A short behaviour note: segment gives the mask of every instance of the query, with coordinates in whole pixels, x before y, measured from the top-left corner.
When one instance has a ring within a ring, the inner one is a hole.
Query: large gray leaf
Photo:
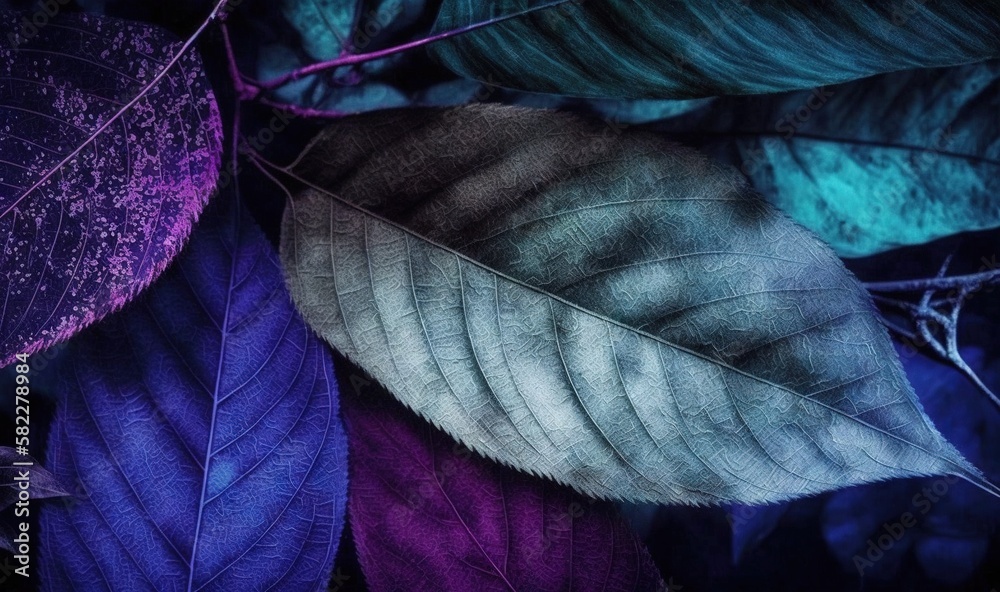
[[[431,45],[429,50],[455,72],[495,84],[525,90],[585,96],[645,98],[689,98],[728,94],[749,94],[808,88],[899,70],[970,63],[1000,56],[1000,3],[995,0],[954,0],[949,2],[861,0],[846,2],[806,2],[795,0],[728,0],[709,3],[703,0],[498,0],[491,2],[444,0],[434,31],[440,33],[512,15],[521,15]]]
[[[950,472],[978,481],[980,475],[938,433],[921,410],[865,292],[828,248],[766,203],[748,194],[744,180],[733,170],[718,168],[697,154],[639,133],[613,133],[565,114],[486,105],[454,109],[375,113],[346,120],[323,131],[289,169],[313,187],[294,198],[284,215],[281,251],[293,298],[306,319],[323,337],[383,383],[402,401],[470,447],[504,463],[572,485],[589,495],[678,503],[767,502],[890,477]]]

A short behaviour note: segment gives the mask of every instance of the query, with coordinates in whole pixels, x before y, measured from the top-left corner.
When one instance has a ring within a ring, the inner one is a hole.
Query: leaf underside
[[[67,364],[60,369],[63,401],[52,429],[48,452],[53,472],[82,491],[70,504],[43,509],[41,563],[47,590],[259,590],[270,589],[314,591],[328,581],[346,509],[346,442],[339,416],[331,353],[297,316],[284,287],[275,251],[247,215],[227,206],[207,210],[186,250],[171,269],[141,298],[71,341]]]
[[[291,292],[302,315],[324,338],[386,386],[401,401],[469,447],[503,463],[568,484],[591,496],[695,504],[770,502],[890,477],[946,472],[979,475],[934,429],[916,400],[867,295],[832,252],[809,233],[748,192],[739,174],[713,165],[695,153],[641,133],[615,133],[565,114],[486,105],[454,109],[388,112],[347,119],[322,132],[291,167],[292,174],[314,186],[292,199],[283,220],[281,253]]]
[[[17,353],[33,353],[64,339],[120,307],[151,282],[179,251],[214,187],[221,157],[221,123],[211,90],[195,52],[187,52],[149,92],[117,120],[111,120],[173,57],[181,45],[167,32],[151,26],[95,16],[66,14],[54,19],[30,38],[20,37],[23,13],[0,12],[0,35],[16,46],[0,51],[0,63],[5,77],[0,98],[0,238],[5,246],[0,254],[0,365],[9,364]]]

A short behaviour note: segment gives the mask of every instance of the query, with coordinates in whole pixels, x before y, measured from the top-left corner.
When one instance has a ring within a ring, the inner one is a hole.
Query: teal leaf
[[[300,34],[304,50],[317,61],[329,60],[340,56],[342,51],[350,46],[356,14],[356,10],[360,3],[353,0],[284,0],[282,4],[282,13],[295,30]]]
[[[980,474],[946,443],[921,410],[866,293],[826,246],[772,207],[752,195],[737,171],[712,164],[697,153],[631,130],[609,133],[606,127],[564,114],[509,107],[479,105],[446,110],[405,110],[346,118],[320,133],[287,171],[312,187],[292,199],[282,224],[281,255],[294,303],[317,332],[425,418],[476,451],[514,467],[566,483],[591,496],[690,504],[770,502],[871,481],[917,474],[954,473],[976,481]]]
[[[593,2],[538,0],[501,0],[494,2],[444,1],[433,31],[441,33],[504,17],[529,12],[431,45],[429,51],[458,74],[516,89],[590,97],[683,98],[775,92],[843,82],[885,72],[974,62],[1000,56],[1000,3],[975,1],[890,3],[874,0],[847,2],[797,2],[790,0],[703,2],[691,0],[604,0]]]
[[[905,245],[921,244],[948,235],[1000,226],[1000,117],[1000,60],[952,68],[898,72],[845,84],[771,96],[722,98],[688,117],[670,120],[659,127],[695,140],[709,155],[742,169],[763,196],[828,242],[841,257],[865,256]]]
[[[330,78],[315,79],[311,77],[293,81],[273,91],[275,97],[286,103],[326,111],[345,113],[355,113],[400,107],[410,103],[410,99],[391,85],[379,82],[370,82],[356,76],[348,76],[341,80]],[[271,44],[261,48],[259,53],[258,68],[261,79],[274,78],[306,65],[291,49],[279,44]]]

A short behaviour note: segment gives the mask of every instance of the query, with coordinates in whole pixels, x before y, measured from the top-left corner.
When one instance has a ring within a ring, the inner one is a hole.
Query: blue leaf
[[[715,158],[740,168],[760,194],[802,224],[814,231],[842,257],[868,256],[905,245],[922,244],[941,237],[1000,226],[1000,211],[994,199],[1000,186],[1000,145],[996,133],[1000,120],[996,99],[1000,83],[1000,60],[957,67],[896,72],[839,85],[786,93],[745,97],[723,97],[684,116],[659,122],[656,127],[700,148]]]
[[[42,514],[42,575],[46,590],[264,590],[316,590],[327,582],[344,520],[346,493],[346,448],[330,354],[299,318],[288,297],[274,250],[246,213],[230,203],[204,215],[189,245],[172,268],[141,299],[71,342],[68,360],[59,370],[63,401],[51,433],[49,459],[53,473],[87,493],[64,507],[46,508]]]
[[[971,577],[986,554],[990,536],[1000,525],[1000,511],[988,494],[951,476],[926,479],[871,484],[833,493],[824,509],[822,523],[824,538],[845,569],[866,577],[885,579],[895,577],[904,566],[911,550],[924,573],[935,581],[956,586]],[[969,381],[949,366],[917,354],[909,346],[897,346],[906,372],[928,414],[946,437],[968,458],[982,468],[988,478],[996,478],[1000,472],[995,452],[1000,444],[1000,424],[993,404]],[[997,387],[997,357],[971,345],[962,348],[963,357],[986,384]],[[964,319],[964,326],[996,327],[990,319],[970,315]]]

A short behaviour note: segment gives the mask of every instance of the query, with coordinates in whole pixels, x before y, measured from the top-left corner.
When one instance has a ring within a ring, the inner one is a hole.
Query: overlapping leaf
[[[41,499],[68,495],[52,474],[33,458],[25,454],[20,454],[13,448],[0,445],[0,507],[0,511],[11,512],[9,508],[17,502],[22,492],[27,492],[31,499]],[[17,531],[0,522],[0,547],[14,553],[16,548],[14,541]],[[22,504],[21,508],[26,508],[30,513],[30,499],[27,505]],[[17,514],[20,519],[31,514]],[[31,463],[27,467],[22,463]]]
[[[966,585],[981,563],[989,560],[990,539],[1000,525],[1000,507],[984,493],[954,478],[937,477],[920,480],[876,484],[838,492],[829,498],[822,513],[821,528],[830,550],[846,570],[875,579],[893,578],[916,563],[924,577],[948,586]],[[988,476],[1000,476],[1000,461],[994,452],[1000,448],[1000,422],[993,404],[977,392],[975,385],[961,377],[954,369],[912,352],[903,358],[904,365],[929,413],[937,420],[942,432],[951,437],[954,444]],[[963,354],[985,383],[992,386],[1000,385],[996,354],[976,346],[963,347]],[[984,336],[997,329],[992,319],[970,317],[969,324],[985,328]]]
[[[339,416],[331,355],[297,315],[284,288],[276,253],[246,214],[228,206],[204,215],[187,250],[146,295],[71,342],[71,355],[62,370],[64,401],[53,427],[49,451],[51,470],[65,482],[78,482],[84,494],[66,507],[46,507],[42,520],[43,543],[39,563],[48,590],[316,590],[328,581],[346,507],[346,442]]]
[[[848,2],[796,2],[789,0],[702,2],[695,0],[605,0],[584,2],[572,0],[503,0],[496,2],[444,1],[434,29],[439,33],[511,15],[532,12],[430,45],[429,50],[456,73],[516,89],[593,97],[688,98],[729,94],[748,94],[807,88],[905,69],[970,63],[1000,56],[1000,3],[965,0],[953,2],[883,2],[876,0]]]
[[[473,449],[502,462],[567,483],[590,495],[678,503],[765,502],[904,475],[954,472],[978,480],[978,472],[941,438],[919,407],[864,290],[818,239],[751,194],[736,171],[718,168],[696,154],[640,133],[614,133],[564,114],[491,106],[365,115],[331,126],[309,145],[290,171],[314,187],[294,198],[283,220],[282,256],[295,304],[317,331],[419,413]]]
[[[22,13],[0,13],[0,36],[10,45],[0,50],[4,80],[0,94],[0,238],[4,245],[0,258],[0,365],[9,364],[17,353],[31,353],[64,339],[125,303],[158,276],[182,246],[216,182],[221,154],[220,119],[198,55],[186,52],[152,90],[118,119],[113,119],[170,61],[181,46],[169,33],[151,26],[85,15],[64,15],[41,27],[24,28]]]
[[[366,582],[373,592],[397,590],[434,590],[442,592],[533,590],[596,590],[638,592],[662,590],[664,585],[645,547],[628,528],[611,504],[583,498],[564,487],[524,475],[485,460],[407,411],[382,389],[359,376],[350,380],[365,391],[342,398],[351,452],[350,520]]]
[[[1000,89],[1000,61],[951,68],[899,72],[845,84],[777,95],[721,98],[686,118],[675,118],[658,125],[664,131],[683,134],[680,138],[741,169],[765,197],[824,238],[842,256],[865,256],[902,245],[920,244],[950,234],[1000,226],[1000,141],[996,132],[1000,127],[1000,113],[996,98]]]

